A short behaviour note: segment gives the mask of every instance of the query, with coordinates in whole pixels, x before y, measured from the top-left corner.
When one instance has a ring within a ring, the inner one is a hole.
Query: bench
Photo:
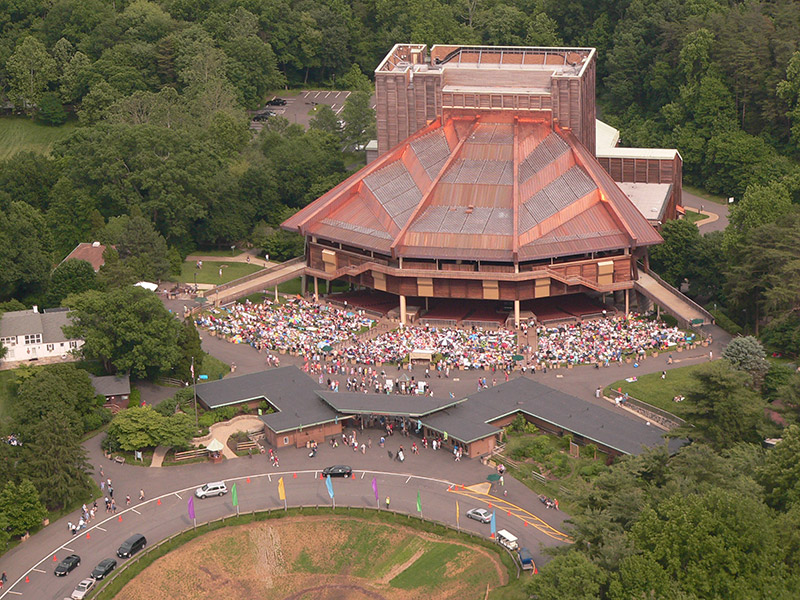
[[[125,462],[125,457],[118,455],[113,458],[114,462],[118,463],[119,464],[124,464]]]
[[[208,450],[204,448],[180,452],[176,452],[174,455],[174,459],[176,462],[179,461],[186,460],[199,457],[204,457],[208,454]]]

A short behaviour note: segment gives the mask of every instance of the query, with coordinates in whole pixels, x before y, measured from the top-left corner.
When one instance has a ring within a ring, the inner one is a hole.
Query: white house
[[[84,342],[79,339],[70,339],[62,332],[62,326],[71,324],[66,307],[39,312],[38,307],[34,306],[31,310],[13,311],[4,313],[0,322],[0,341],[7,350],[6,357],[1,361],[6,367],[10,363],[19,363],[29,361],[40,361],[49,363],[71,360],[75,357],[70,352],[81,347]]]

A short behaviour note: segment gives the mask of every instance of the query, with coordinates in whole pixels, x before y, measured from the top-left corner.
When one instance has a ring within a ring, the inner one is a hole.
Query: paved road
[[[104,558],[112,556],[121,542],[133,533],[143,533],[151,544],[192,525],[187,513],[187,500],[192,491],[204,482],[225,479],[229,486],[236,482],[241,511],[283,507],[277,492],[278,477],[284,476],[288,504],[330,506],[330,499],[318,469],[330,464],[345,463],[353,466],[356,478],[333,480],[337,506],[377,506],[371,483],[375,477],[381,503],[389,495],[392,510],[416,514],[416,497],[419,490],[425,517],[455,524],[455,502],[460,504],[462,529],[488,535],[490,527],[463,517],[467,510],[474,507],[498,506],[497,527],[511,530],[531,549],[539,563],[543,562],[542,547],[563,543],[562,538],[542,521],[562,531],[565,513],[546,509],[526,487],[510,478],[506,480],[507,497],[494,497],[466,489],[453,491],[450,487],[482,483],[492,470],[477,461],[463,460],[456,464],[449,453],[422,449],[419,456],[410,455],[403,464],[388,459],[387,450],[395,452],[400,444],[410,447],[410,440],[396,436],[388,440],[386,449],[378,449],[379,430],[360,433],[373,439],[372,449],[363,455],[342,447],[335,449],[324,443],[314,459],[308,457],[305,449],[282,450],[280,454],[281,469],[272,469],[265,456],[227,461],[218,465],[204,464],[149,469],[128,465],[111,465],[103,460],[97,437],[87,443],[93,464],[112,479],[121,507],[117,515],[101,513],[90,528],[73,537],[67,531],[65,517],[3,557],[0,569],[7,571],[10,580],[0,597],[63,598]],[[199,523],[235,513],[230,496],[196,501],[196,513]],[[81,566],[64,578],[53,577],[54,555],[60,560],[69,553],[77,553],[82,559]],[[141,486],[148,496],[145,502],[136,501]],[[134,499],[132,506],[126,509],[124,499],[127,493]]]
[[[189,526],[185,493],[208,481],[223,479],[238,485],[241,511],[279,506],[276,475],[285,475],[287,497],[291,505],[328,505],[329,497],[315,470],[330,464],[348,463],[356,470],[356,479],[335,482],[337,505],[374,506],[371,479],[376,477],[381,498],[389,494],[393,511],[416,513],[416,492],[421,491],[424,516],[455,524],[455,500],[459,498],[463,528],[488,534],[488,527],[462,517],[468,508],[502,504],[502,498],[479,497],[466,490],[448,491],[450,484],[469,485],[484,482],[491,470],[478,461],[465,459],[456,464],[448,453],[421,449],[420,457],[410,455],[404,464],[389,460],[386,450],[396,451],[399,444],[409,448],[412,440],[391,437],[385,450],[377,449],[378,431],[364,432],[374,443],[366,455],[323,444],[316,459],[309,459],[304,449],[281,449],[280,456],[281,471],[272,468],[264,457],[226,461],[217,465],[199,464],[151,469],[130,465],[109,464],[103,456],[98,435],[84,444],[97,474],[102,466],[106,476],[112,478],[121,512],[107,519],[103,511],[90,529],[73,538],[67,531],[67,520],[78,521],[75,513],[59,520],[0,558],[0,571],[7,571],[9,580],[0,597],[64,598],[101,558],[112,556],[119,544],[132,533],[145,533],[151,544]],[[507,499],[514,504],[498,513],[497,527],[510,529],[532,550],[537,561],[546,562],[542,547],[562,543],[533,525],[538,518],[563,532],[566,514],[545,508],[532,491],[510,477],[506,479]],[[553,370],[535,375],[537,380],[632,419],[638,418],[594,396],[595,387],[629,376],[659,371],[667,367],[661,358],[644,360],[638,368],[625,364],[599,370],[589,367]],[[248,346],[232,344],[203,334],[203,348],[224,361],[237,363],[237,375],[264,369],[264,356]],[[451,392],[463,396],[476,390],[479,375],[492,379],[490,372],[454,372],[449,380],[433,378],[430,384],[438,396]],[[713,346],[676,354],[674,368],[708,360],[709,349],[719,354],[730,338],[717,327],[706,327],[714,337]],[[200,522],[233,513],[229,496],[196,503]],[[59,559],[74,551],[82,557],[82,565],[66,578],[53,577],[54,555]],[[148,501],[126,509],[124,499],[127,494],[136,500],[140,487],[146,491]],[[299,364],[302,359],[284,356],[281,364]],[[163,389],[147,391],[163,398]],[[411,372],[420,379],[425,373],[419,369]],[[505,379],[499,374],[498,385]]]
[[[718,216],[717,220],[700,226],[701,233],[707,233],[713,231],[722,231],[727,227],[729,210],[728,206],[709,201],[694,195],[684,190],[682,194],[683,205],[693,208],[699,209],[702,207],[703,212],[709,212]]]

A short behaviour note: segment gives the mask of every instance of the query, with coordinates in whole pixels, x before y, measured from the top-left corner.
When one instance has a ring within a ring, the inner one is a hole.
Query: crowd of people
[[[249,344],[257,349],[286,353],[293,352],[306,355],[325,351],[340,343],[353,340],[356,334],[373,326],[374,320],[364,315],[362,311],[348,311],[325,305],[320,305],[298,297],[289,299],[282,303],[275,303],[269,300],[259,303],[248,301],[214,309],[210,312],[199,315],[196,321],[197,325],[224,336],[229,336],[233,342]]]
[[[618,316],[567,324],[549,328],[543,327],[538,328],[538,349],[534,354],[536,360],[547,363],[596,364],[607,364],[630,356],[643,357],[647,352],[655,350],[666,350],[691,340],[692,334],[687,335],[676,327],[668,327],[662,321],[645,319],[638,315],[633,314],[628,318]]]
[[[351,375],[345,379],[347,390],[385,392],[385,376],[379,379],[377,373],[383,365],[408,363],[415,353],[421,353],[432,360],[431,368],[438,377],[449,377],[451,369],[489,368],[508,373],[519,360],[524,368],[534,370],[557,364],[585,364],[604,365],[632,356],[641,358],[652,350],[665,350],[690,341],[692,336],[656,320],[649,320],[635,314],[628,317],[618,316],[537,328],[537,345],[535,350],[528,346],[518,347],[517,332],[503,328],[487,330],[479,328],[436,327],[423,324],[396,328],[368,339],[358,334],[369,331],[376,322],[359,310],[320,305],[298,297],[277,304],[267,299],[262,303],[236,303],[198,316],[196,324],[238,343],[247,343],[261,351],[267,351],[266,365],[279,366],[279,358],[270,352],[292,353],[305,358],[307,372],[320,375],[320,382],[324,381],[323,375]],[[328,386],[337,391],[339,379],[328,380]],[[395,391],[418,394],[407,385]],[[353,369],[352,364],[366,365],[369,370]]]

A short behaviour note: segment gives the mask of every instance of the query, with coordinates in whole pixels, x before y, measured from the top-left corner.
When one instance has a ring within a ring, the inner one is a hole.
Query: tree
[[[160,445],[171,447],[181,447],[186,445],[195,432],[193,419],[184,413],[173,414],[166,417],[148,406],[128,408],[117,414],[107,430],[110,446],[124,450],[131,451],[154,447]]]
[[[44,218],[40,212],[26,203],[15,201],[5,210],[0,209],[0,262],[3,266],[0,270],[0,301],[15,297],[20,298],[41,293],[45,290],[49,277],[52,261],[52,239]]]
[[[47,510],[39,498],[39,494],[30,479],[24,478],[18,485],[8,480],[0,493],[0,514],[4,514],[7,521],[8,531],[12,536],[22,536],[31,529],[41,525],[43,521],[47,516]]]
[[[345,144],[359,146],[365,145],[367,141],[375,137],[375,111],[371,107],[370,95],[366,92],[358,91],[349,95],[341,112],[341,118],[344,122],[342,134]]]
[[[6,63],[6,69],[9,74],[9,95],[16,106],[22,107],[27,111],[38,105],[50,82],[56,78],[56,63],[50,56],[43,44],[33,37],[27,36],[22,40]]]
[[[353,91],[360,91],[365,92],[371,95],[374,93],[374,85],[367,75],[363,73],[360,67],[357,63],[353,63],[348,71],[343,75],[337,79],[337,88]]]
[[[71,316],[73,324],[64,328],[67,335],[86,340],[81,350],[85,358],[100,360],[108,373],[127,372],[135,377],[152,378],[171,372],[181,356],[177,343],[180,327],[180,323],[170,314],[155,294],[136,286],[128,286],[106,292],[91,291],[66,298],[65,304],[73,310]]]
[[[171,268],[166,241],[155,229],[150,221],[140,216],[123,215],[119,217],[112,218],[100,234],[101,241],[108,245],[113,245],[118,253],[120,261],[131,270],[137,280],[158,281],[165,279],[170,275]]]
[[[309,126],[316,129],[338,136],[342,135],[342,128],[339,122],[339,118],[329,105],[317,105],[314,116],[311,120]]]
[[[98,288],[97,277],[93,267],[88,261],[83,260],[69,259],[58,265],[51,275],[47,295],[47,305],[51,307],[59,306],[64,298],[71,294],[75,294]]]
[[[79,432],[69,426],[69,422],[55,410],[47,413],[33,429],[32,438],[35,442],[24,445],[25,456],[24,469],[40,493],[40,497],[46,506],[52,510],[63,508],[81,500],[85,501],[91,498],[92,489],[88,475],[90,468],[86,458],[86,454],[81,444]]]
[[[721,360],[707,364],[691,375],[697,383],[694,389],[687,394],[685,410],[686,419],[690,424],[672,431],[671,436],[685,436],[694,441],[703,441],[718,449],[727,448],[740,441],[757,442],[761,438],[759,430],[763,421],[764,402],[758,394],[751,389],[752,377],[746,373],[734,370],[727,361]]]
[[[800,503],[800,426],[792,425],[783,431],[782,440],[767,454],[764,466],[757,471],[757,479],[764,489],[765,500],[768,505],[777,510],[784,511]]]
[[[766,359],[766,354],[762,345],[757,339],[751,336],[734,338],[726,347],[722,354],[722,358],[726,359],[735,370],[749,373],[756,384],[759,385],[769,369],[769,364]]]
[[[97,395],[87,372],[78,368],[73,364],[56,364],[36,369],[31,376],[20,383],[16,401],[12,406],[15,425],[23,430],[27,442],[35,441],[30,433],[49,412],[57,412],[65,423],[81,435],[99,427],[111,417],[109,411],[103,407],[104,399]]]
[[[772,181],[764,185],[755,184],[748,186],[742,199],[731,207],[729,219],[730,223],[725,232],[725,240],[726,248],[731,249],[740,242],[753,230],[763,225],[776,222],[782,217],[790,212],[792,208],[792,201],[787,187],[781,182]]]
[[[661,232],[665,242],[650,249],[651,266],[666,281],[679,289],[684,280],[692,276],[694,260],[701,242],[701,236],[697,227],[690,221],[684,219],[680,220],[670,220],[663,224]]]
[[[56,126],[63,125],[67,120],[67,113],[58,94],[54,92],[46,92],[41,97],[39,102],[38,119],[44,123]]]
[[[566,597],[577,600],[590,600],[599,598],[607,577],[603,570],[593,563],[582,553],[573,550],[564,555],[556,557],[540,570],[539,574],[531,579],[526,585],[526,591],[534,598],[541,600],[560,600]]]
[[[191,381],[191,365],[195,364],[195,372],[197,373],[202,363],[203,357],[205,354],[202,349],[200,338],[193,320],[191,317],[184,320],[181,327],[178,340],[178,345],[181,354],[178,362],[175,368],[175,373],[178,378],[183,381]]]

